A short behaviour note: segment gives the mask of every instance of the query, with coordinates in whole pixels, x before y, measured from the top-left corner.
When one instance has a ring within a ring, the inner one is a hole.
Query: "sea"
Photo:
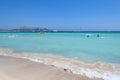
[[[120,32],[95,32],[89,31],[87,32],[56,32],[36,33],[0,33],[0,55],[21,57],[24,58],[37,62],[43,63],[49,65],[53,65],[60,68],[65,68],[69,70],[73,73],[76,74],[85,75],[91,78],[97,77],[106,80],[120,80]]]

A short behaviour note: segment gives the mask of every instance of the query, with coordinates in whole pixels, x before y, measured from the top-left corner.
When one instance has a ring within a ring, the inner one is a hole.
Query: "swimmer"
[[[99,33],[98,35],[97,33],[97,37],[100,37]]]
[[[87,36],[87,38],[91,36],[87,35],[86,38]]]

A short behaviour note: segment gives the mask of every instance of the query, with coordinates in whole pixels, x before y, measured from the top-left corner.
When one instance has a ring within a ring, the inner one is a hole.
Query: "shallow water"
[[[95,78],[93,77],[101,78],[105,80],[119,80],[120,78],[120,33],[48,33],[44,34],[32,33],[0,33],[0,55],[11,56],[22,58],[24,58],[37,62],[43,63],[49,65],[53,65],[59,68],[63,68],[66,69],[75,74],[85,75],[89,77],[90,78]],[[97,37],[97,34],[101,35],[99,36],[101,37]],[[89,37],[86,36],[90,35],[89,36]]]
[[[48,33],[44,34],[32,33],[0,33],[0,48],[10,48],[17,52],[29,52],[35,54],[33,53],[44,54],[50,54],[55,55],[62,56],[70,58],[74,58],[87,62],[104,62],[120,64],[120,33]],[[101,37],[97,37],[97,34],[101,35],[99,36]],[[86,37],[88,35],[91,37]]]

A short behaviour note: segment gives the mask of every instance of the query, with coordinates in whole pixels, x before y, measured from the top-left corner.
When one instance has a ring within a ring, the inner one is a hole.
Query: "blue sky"
[[[105,30],[119,30],[120,32],[120,0],[0,0],[0,28],[19,28],[19,27],[27,25],[27,26],[44,27],[52,29],[65,30]]]

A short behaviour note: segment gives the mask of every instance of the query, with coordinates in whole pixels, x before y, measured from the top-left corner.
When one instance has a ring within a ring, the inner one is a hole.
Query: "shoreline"
[[[18,58],[7,56],[1,56],[0,54],[0,80],[74,80],[72,79],[77,80],[103,80],[101,79],[95,78],[91,79],[85,76],[80,75],[76,75],[66,71],[62,69],[59,69],[53,66],[46,65],[41,63],[32,62],[32,61],[26,59]]]
[[[42,55],[34,54],[20,53],[20,54],[13,51],[9,49],[0,49],[0,55],[1,55],[5,57],[10,57],[19,59],[28,60],[35,63],[40,64],[46,65],[47,66],[51,66],[61,70],[69,73],[74,75],[85,76],[90,79],[93,80],[97,78],[99,79],[97,80],[101,79],[106,80],[119,80],[120,78],[120,65],[115,65],[117,66],[113,65],[99,62],[92,64],[91,64],[83,62],[73,59],[65,58],[60,56],[48,55]],[[82,80],[84,80],[83,78]]]

